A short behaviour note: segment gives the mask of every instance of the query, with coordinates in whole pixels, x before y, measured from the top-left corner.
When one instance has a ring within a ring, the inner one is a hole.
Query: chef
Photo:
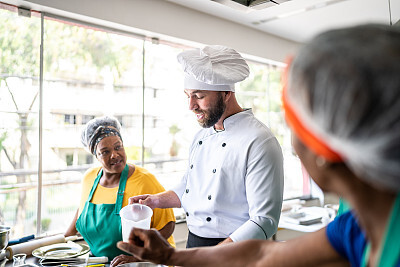
[[[210,246],[249,239],[268,239],[276,232],[280,215],[283,195],[283,159],[280,145],[268,127],[256,118],[251,110],[240,107],[235,96],[235,85],[249,76],[249,67],[241,55],[233,49],[224,46],[214,45],[198,49],[184,51],[178,55],[178,60],[185,72],[184,91],[188,98],[189,109],[193,111],[199,124],[203,127],[195,136],[191,145],[188,168],[180,183],[172,190],[153,195],[142,195],[129,198],[131,203],[141,203],[156,208],[182,207],[185,211],[189,231],[187,247]]]

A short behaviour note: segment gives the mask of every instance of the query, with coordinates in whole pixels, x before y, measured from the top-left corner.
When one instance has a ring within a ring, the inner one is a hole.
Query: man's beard
[[[208,110],[204,110],[204,118],[202,122],[198,120],[199,125],[204,128],[209,128],[215,125],[220,119],[226,108],[226,106],[223,100],[222,93],[218,93],[218,98],[215,104]]]

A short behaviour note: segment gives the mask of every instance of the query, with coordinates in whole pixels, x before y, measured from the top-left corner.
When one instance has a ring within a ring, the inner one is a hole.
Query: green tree
[[[238,94],[238,101],[243,107],[252,108],[255,115],[270,127],[273,132],[281,143],[283,139],[283,132],[282,127],[284,124],[281,105],[281,85],[280,81],[281,77],[281,69],[273,67],[269,67],[261,64],[250,63],[250,77],[240,84],[240,94]]]
[[[99,83],[103,83],[101,72],[106,69],[112,73],[114,84],[119,82],[121,78],[132,62],[131,57],[140,54],[134,46],[118,41],[119,37],[111,38],[106,32],[76,25],[68,24],[46,18],[45,22],[44,51],[44,80],[47,77],[72,80],[82,80]],[[17,115],[18,131],[20,135],[19,148],[6,147],[7,137],[11,135],[10,129],[3,129],[0,142],[0,152],[3,151],[7,159],[15,170],[21,170],[29,166],[29,157],[30,143],[28,139],[30,126],[35,121],[31,116],[33,109],[37,109],[38,100],[38,85],[26,108],[18,101],[17,92],[26,91],[26,88],[14,87],[10,84],[10,79],[31,79],[38,84],[39,77],[40,35],[41,23],[39,18],[33,15],[31,18],[19,17],[16,13],[0,9],[0,90],[6,90],[8,94],[7,99],[0,99],[0,103],[4,101],[13,106],[13,110],[7,110]],[[19,191],[18,204],[16,210],[16,225],[24,226],[26,199],[26,191]],[[28,178],[24,175],[17,175],[17,183],[26,183]],[[2,219],[2,214],[0,214],[0,222]]]
[[[17,170],[23,170],[29,163],[28,153],[30,148],[30,144],[28,139],[29,121],[29,117],[37,98],[38,90],[34,95],[28,107],[22,107],[21,103],[18,103],[15,93],[16,90],[21,90],[24,88],[11,88],[8,82],[8,78],[18,76],[24,77],[28,76],[37,79],[38,73],[38,60],[39,56],[38,49],[40,41],[39,23],[39,19],[17,18],[11,11],[0,10],[1,17],[0,30],[0,80],[1,90],[7,90],[9,94],[9,101],[13,104],[15,115],[17,113],[20,136],[20,144],[19,149],[9,149],[4,145],[6,138],[4,139],[0,148],[3,151],[13,168]],[[16,225],[23,225],[25,217],[26,191],[19,191],[18,204],[16,210]],[[17,175],[17,183],[25,183],[27,178],[25,175]],[[8,128],[6,131],[4,137],[8,136],[7,135]]]
[[[133,62],[132,57],[137,56],[141,56],[139,51],[133,45],[129,45],[125,42],[119,40],[127,37],[114,35],[111,37],[109,33],[102,31],[73,24],[50,20],[45,20],[45,40],[44,67],[45,75],[49,77],[55,77],[63,79],[82,80],[100,83],[103,83],[102,71],[106,69],[110,71],[113,75],[113,83],[118,84],[125,72]]]
[[[176,140],[176,134],[182,130],[175,124],[174,124],[169,127],[169,132],[172,136],[172,140],[170,150],[170,156],[173,157],[177,156],[178,154],[179,149],[179,145]]]

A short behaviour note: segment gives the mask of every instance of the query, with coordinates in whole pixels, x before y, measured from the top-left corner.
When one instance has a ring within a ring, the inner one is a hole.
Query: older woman
[[[118,247],[133,254],[139,258],[172,265],[197,266],[330,266],[338,265],[367,266],[400,266],[400,55],[400,28],[376,25],[366,25],[331,31],[318,36],[303,48],[293,61],[283,99],[287,121],[293,132],[293,146],[302,162],[315,181],[324,191],[336,193],[348,201],[353,210],[339,216],[324,229],[286,242],[280,242],[252,240],[213,248],[195,249],[180,251],[170,247],[155,231],[132,229],[129,243],[118,243]],[[144,241],[144,246],[135,243],[135,237]]]
[[[120,209],[128,204],[129,197],[139,194],[152,194],[165,191],[153,175],[143,168],[128,163],[120,131],[120,123],[113,117],[99,117],[88,122],[82,132],[81,139],[83,145],[101,162],[101,167],[90,168],[85,174],[82,183],[81,203],[71,224],[64,236],[75,235],[78,231],[89,245],[94,256],[107,256],[111,260],[111,264],[115,266],[123,263],[136,261],[135,257],[126,255],[116,247],[116,243],[122,240],[121,225],[119,213]],[[151,228],[157,229],[161,235],[174,245],[172,234],[175,226],[175,219],[172,209],[155,209],[151,221]]]

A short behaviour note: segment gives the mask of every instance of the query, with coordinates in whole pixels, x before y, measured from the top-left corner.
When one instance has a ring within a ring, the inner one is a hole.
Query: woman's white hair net
[[[85,148],[91,153],[93,153],[93,148],[91,148],[91,145],[93,145],[94,141],[93,139],[98,137],[96,135],[98,131],[99,127],[104,126],[102,127],[110,126],[115,128],[118,132],[119,134],[121,127],[121,126],[119,122],[116,118],[108,116],[105,116],[101,117],[95,118],[89,121],[82,130],[81,135],[81,141]]]
[[[288,97],[299,117],[308,128],[321,137],[324,142],[342,157],[345,164],[360,178],[393,191],[400,191],[400,28],[378,25],[363,25],[355,27],[330,31],[322,34],[313,39],[308,45],[304,46],[291,65],[288,83]]]

